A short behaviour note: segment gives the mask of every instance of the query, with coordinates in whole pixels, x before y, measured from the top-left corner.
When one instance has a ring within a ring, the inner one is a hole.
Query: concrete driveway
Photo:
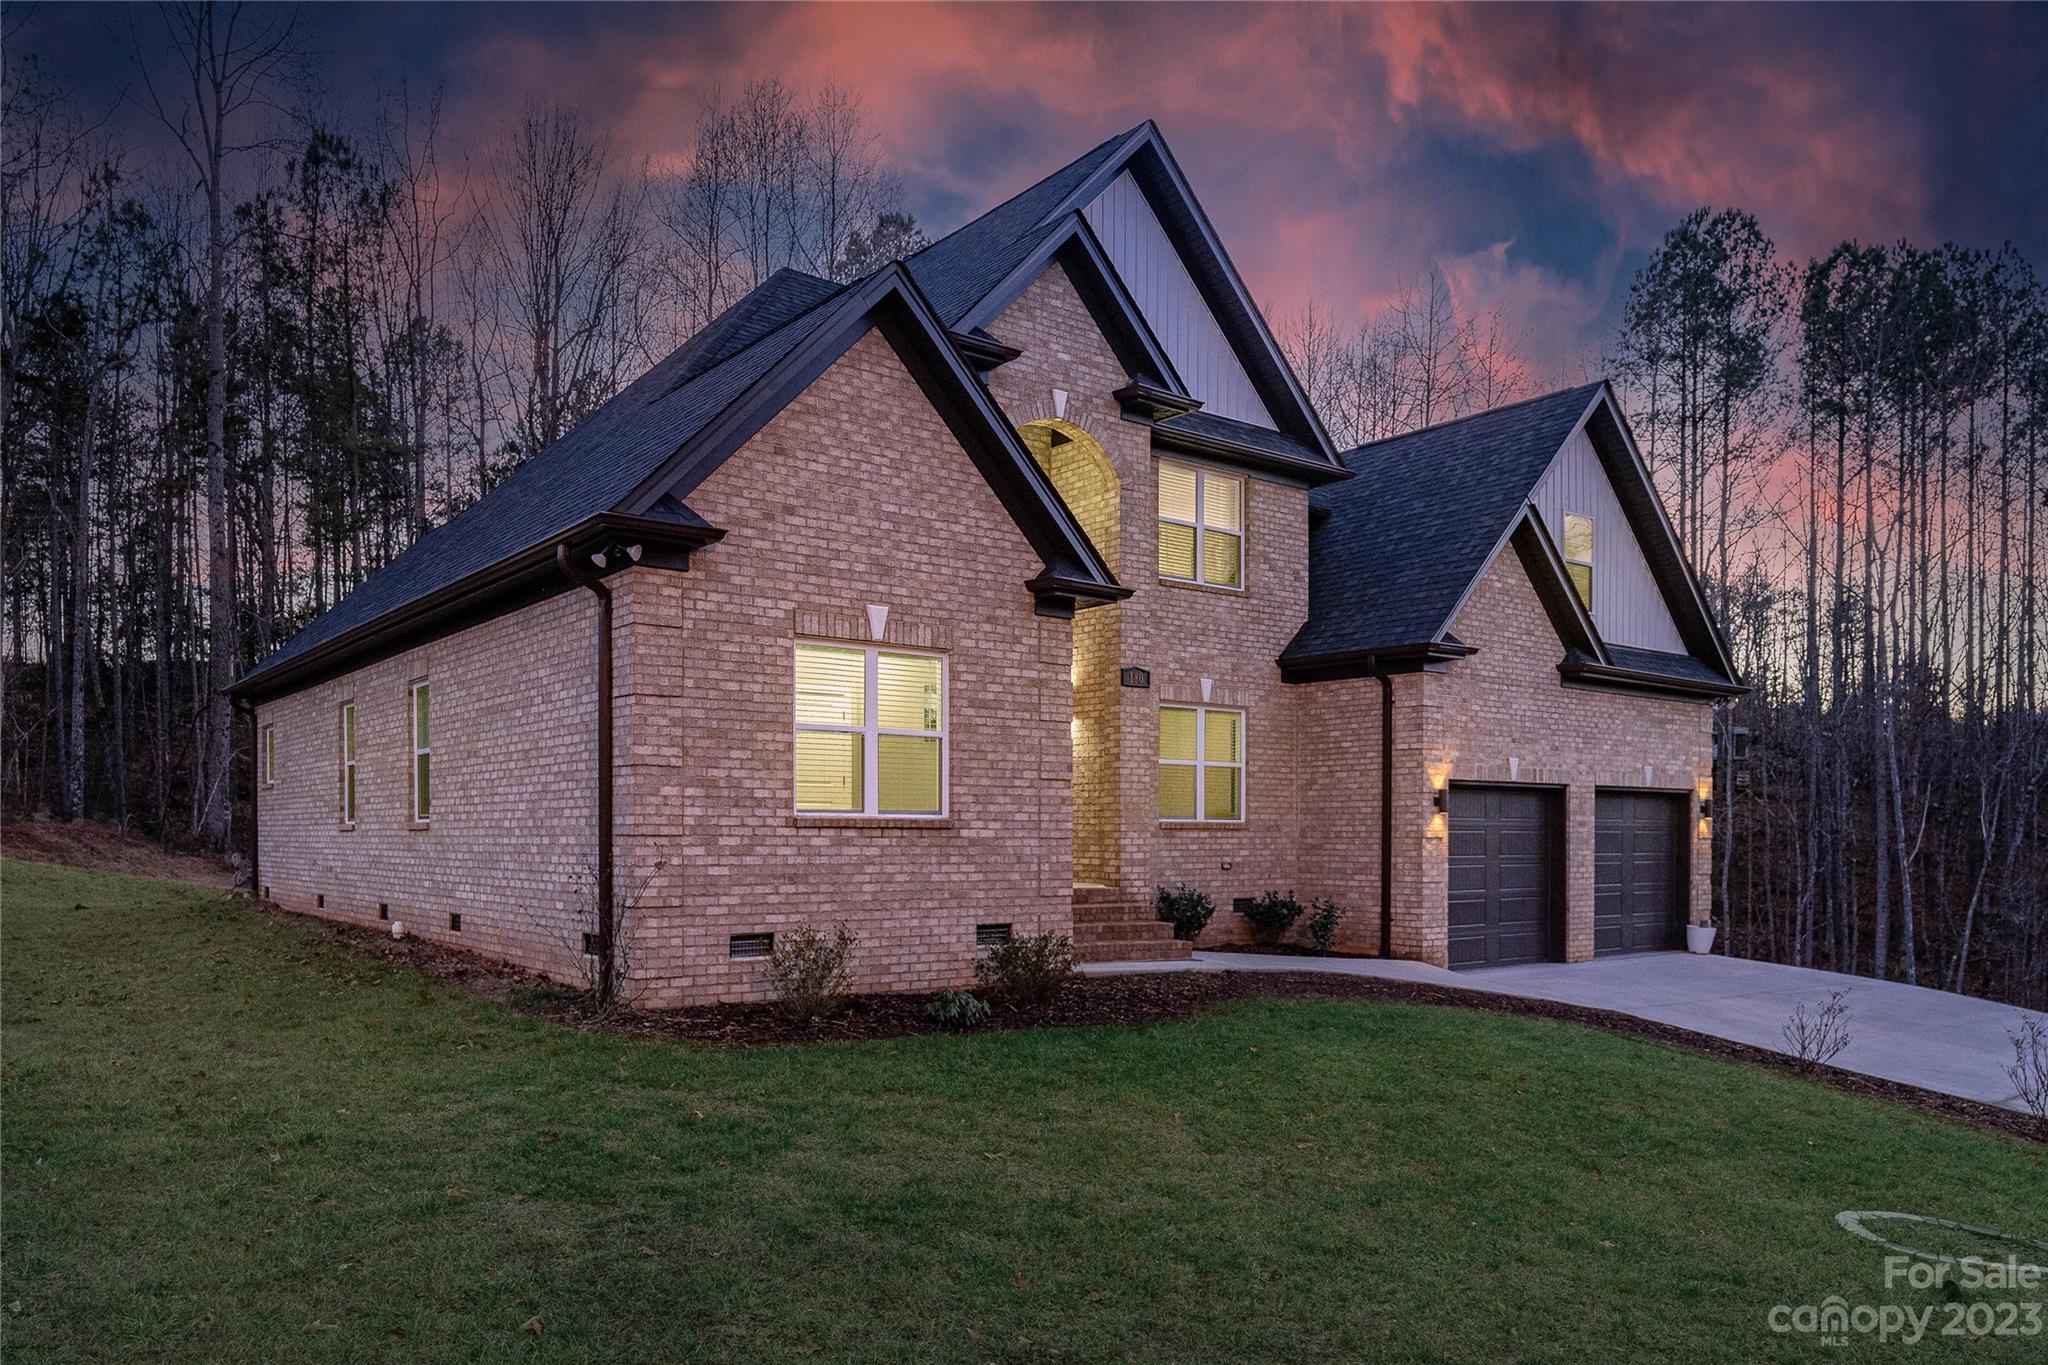
[[[1614,1011],[1756,1046],[1784,1050],[1783,1026],[1797,1005],[1815,1012],[1833,990],[1847,989],[1849,1045],[1834,1062],[1845,1069],[1985,1102],[2021,1108],[2006,1070],[2015,1056],[2008,1036],[2028,1013],[2010,1006],[1935,990],[1802,968],[1715,956],[1657,953],[1607,958],[1579,964],[1540,964],[1451,972],[1411,962],[1196,952],[1195,964],[1216,971],[1321,971],[1411,981],[1562,1002]]]

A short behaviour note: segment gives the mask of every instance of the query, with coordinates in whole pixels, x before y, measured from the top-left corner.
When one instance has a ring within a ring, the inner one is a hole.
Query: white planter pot
[[[1712,952],[1717,930],[1714,925],[1687,924],[1686,929],[1687,948],[1691,953],[1704,955]]]

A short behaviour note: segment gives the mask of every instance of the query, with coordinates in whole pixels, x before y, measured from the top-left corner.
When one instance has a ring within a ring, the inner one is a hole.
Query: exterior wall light
[[[627,545],[612,544],[590,555],[592,564],[600,570],[607,568],[612,557],[616,556],[628,563],[638,563],[643,556],[643,547],[637,544]]]
[[[1697,837],[1702,840],[1710,840],[1712,833],[1713,803],[1713,787],[1711,774],[1701,776],[1697,784],[1698,806]]]
[[[1428,772],[1432,810],[1426,829],[1427,836],[1431,838],[1442,838],[1448,835],[1448,785],[1450,773],[1449,763],[1437,763],[1429,765]]]

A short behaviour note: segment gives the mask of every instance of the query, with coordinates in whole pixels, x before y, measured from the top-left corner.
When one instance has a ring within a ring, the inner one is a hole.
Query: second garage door
[[[1684,798],[1665,794],[1603,791],[1596,794],[1595,885],[1595,953],[1604,954],[1670,949],[1684,947],[1685,877],[1680,857],[1685,847]]]
[[[1448,961],[1455,968],[1549,960],[1556,955],[1556,794],[1534,789],[1452,784],[1449,795],[1449,854]]]

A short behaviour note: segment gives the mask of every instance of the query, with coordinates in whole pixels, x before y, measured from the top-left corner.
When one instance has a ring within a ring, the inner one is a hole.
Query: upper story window
[[[352,827],[357,823],[357,714],[355,704],[351,701],[341,704],[339,715],[340,774],[339,789],[339,816],[343,826]]]
[[[1242,588],[1244,481],[1239,477],[1163,460],[1158,465],[1158,533],[1159,577],[1234,589]]]
[[[939,656],[868,647],[798,643],[795,652],[795,810],[801,813],[928,817],[945,814],[947,798],[945,661]]]
[[[275,724],[266,724],[260,730],[260,748],[262,783],[266,787],[274,785],[277,779],[278,766]]]
[[[427,823],[431,814],[431,743],[429,682],[424,679],[412,683],[410,694],[410,725],[412,758],[410,780],[412,808],[411,817],[415,823]]]
[[[1585,609],[1590,612],[1593,607],[1594,520],[1591,516],[1567,513],[1564,518],[1563,554],[1571,580]]]
[[[1244,713],[1236,710],[1162,706],[1159,715],[1159,815],[1162,820],[1230,822],[1243,819]]]

